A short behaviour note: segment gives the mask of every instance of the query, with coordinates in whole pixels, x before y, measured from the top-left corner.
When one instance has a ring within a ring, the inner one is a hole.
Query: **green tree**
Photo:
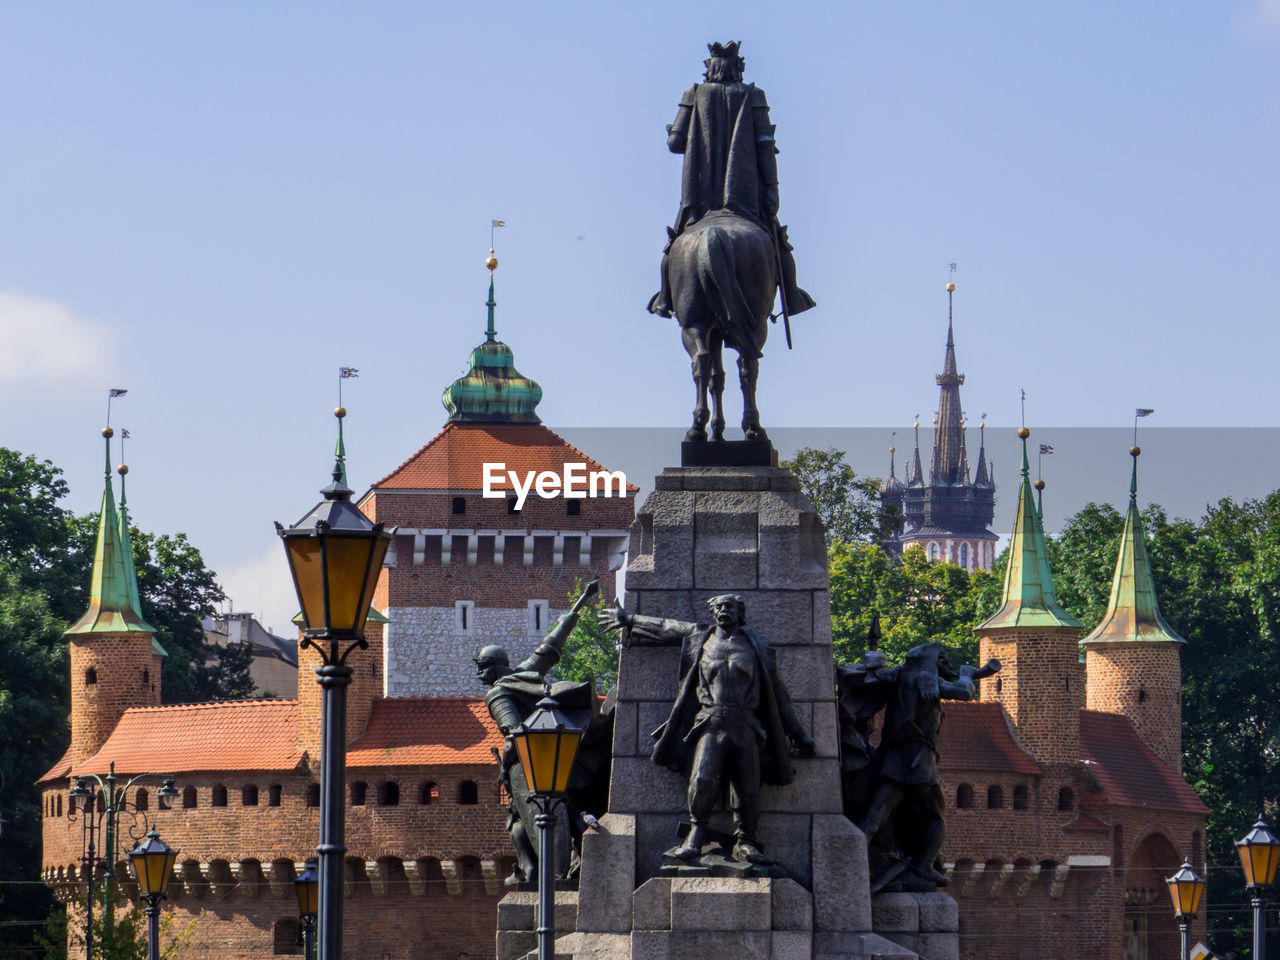
[[[884,541],[893,531],[896,518],[885,514],[881,509],[880,480],[870,477],[859,478],[846,461],[844,452],[833,448],[823,451],[812,448],[801,448],[791,460],[783,461],[782,466],[788,469],[797,477],[802,491],[813,505],[824,525],[828,543],[875,543]]]
[[[979,571],[972,573],[954,565],[929,560],[920,549],[907,550],[898,563],[878,546],[835,542],[829,550],[829,566],[833,640],[837,663],[851,662],[861,657],[873,614],[880,613],[882,633],[881,648],[894,661],[915,645],[934,640],[943,642],[956,663],[975,661],[978,641],[972,629],[988,617],[999,604],[1001,583],[997,574]]]
[[[566,641],[561,662],[557,665],[556,674],[561,680],[576,681],[594,681],[598,693],[606,693],[617,681],[619,660],[618,635],[603,629],[598,622],[597,615],[603,605],[602,594],[598,594],[584,606],[574,630]],[[584,585],[581,580],[575,580],[574,588],[567,600],[571,605],[582,592]]]
[[[92,957],[96,960],[146,960],[148,952],[147,919],[141,902],[131,902],[117,890],[114,896],[114,920],[109,931],[106,926],[108,914],[104,907],[107,893],[100,887],[95,893],[95,906]],[[62,906],[50,913],[43,932],[36,936],[36,944],[44,950],[44,960],[67,960],[84,956],[85,940],[83,922],[86,900],[82,897],[73,901],[71,913]],[[160,916],[160,954],[163,960],[173,960],[180,956],[191,937],[196,921],[192,920],[184,925],[177,923],[173,914],[167,913]]]

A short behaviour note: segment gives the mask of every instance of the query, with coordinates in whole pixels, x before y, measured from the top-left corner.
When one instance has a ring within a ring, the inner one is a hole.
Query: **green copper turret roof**
[[[112,432],[108,426],[103,432],[106,442],[106,465],[103,498],[90,589],[89,609],[67,632],[68,636],[137,632],[155,633],[155,629],[142,616],[127,526],[127,514],[117,514],[110,476],[110,439]]]
[[[1147,553],[1141,518],[1137,506],[1136,464],[1140,449],[1135,445],[1131,450],[1133,462],[1129,505],[1115,570],[1108,608],[1102,620],[1081,643],[1129,642],[1186,643],[1184,639],[1171,629],[1160,613]]]
[[[520,374],[515,368],[511,347],[496,339],[494,323],[495,298],[493,277],[491,273],[488,302],[488,322],[485,341],[471,352],[469,372],[449,386],[444,392],[442,400],[452,422],[499,423],[541,423],[535,409],[542,398],[542,389],[538,383]],[[491,257],[492,270],[497,261]]]
[[[1082,624],[1059,606],[1056,597],[1041,518],[1036,506],[1029,477],[1029,464],[1026,441],[1030,431],[1020,430],[1023,452],[1020,491],[1005,576],[1002,605],[996,613],[976,629],[992,630],[1022,627],[1067,627],[1084,628]]]

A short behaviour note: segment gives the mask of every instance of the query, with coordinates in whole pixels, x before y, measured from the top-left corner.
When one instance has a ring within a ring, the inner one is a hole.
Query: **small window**
[[[147,791],[140,787],[135,794],[135,805],[137,810],[145,812],[149,809],[149,796]]]
[[[474,632],[474,613],[475,603],[471,601],[455,601],[455,633],[468,634]]]
[[[1068,677],[1064,679],[1064,688],[1065,692],[1070,693],[1070,678]]]
[[[320,787],[318,783],[312,783],[308,785],[305,796],[305,803],[308,808],[318,808],[320,805]]]
[[[566,499],[566,512],[567,516],[577,516],[581,515],[581,505],[582,501],[579,499]]]
[[[182,792],[182,805],[183,809],[194,809],[197,805],[197,792],[195,786],[185,786]]]
[[[513,497],[507,498],[507,514],[516,514],[520,512],[520,508],[518,506],[517,498]]]
[[[227,790],[225,786],[221,785],[217,785],[212,788],[211,806],[218,807],[223,807],[227,806]]]
[[[476,783],[470,780],[466,780],[461,783],[459,790],[459,803],[462,805],[476,805],[478,802],[478,788]]]
[[[527,628],[530,635],[540,636],[546,633],[548,629],[549,611],[549,603],[544,600],[533,600],[528,602],[527,615]]]
[[[1002,678],[998,676],[996,678],[995,688],[997,693],[1002,693]]]
[[[95,667],[90,667],[85,672],[84,678],[86,685],[93,685],[97,683],[97,675]]]
[[[259,791],[256,785],[249,784],[242,787],[242,806],[257,806],[259,803]]]
[[[399,805],[399,788],[397,783],[388,781],[380,785],[378,801],[380,806],[395,806]]]
[[[279,784],[273,784],[269,786],[269,806],[278,807],[281,805],[282,791],[282,786]]]
[[[419,801],[420,805],[431,805],[437,801],[439,796],[437,784],[433,782],[427,782],[422,785],[419,797]]]
[[[453,497],[451,511],[453,515],[465,515],[466,511],[466,497]]]
[[[365,805],[367,796],[367,783],[360,781],[352,782],[351,789],[351,804],[354,806],[361,806]]]
[[[963,568],[968,569],[969,565],[969,548],[967,543],[962,543],[959,552],[959,565]]]
[[[928,553],[929,559],[934,560],[939,559],[940,551],[938,544],[935,542],[930,542],[928,549]]]
[[[301,936],[301,926],[298,918],[283,918],[275,922],[273,929],[273,955],[299,955],[303,953],[303,944]]]
[[[972,809],[974,802],[974,791],[972,786],[968,784],[962,784],[957,788],[956,799],[956,805],[957,809]]]
[[[1068,812],[1074,810],[1074,795],[1072,790],[1068,787],[1062,787],[1059,792],[1058,799],[1058,810],[1061,812]]]
[[[987,792],[987,809],[1003,809],[1004,805],[1003,788],[999,785],[990,785]]]
[[[1147,698],[1147,694],[1144,687],[1139,687],[1137,695],[1137,702],[1141,704],[1146,702]]]
[[[1012,805],[1014,810],[1027,810],[1029,805],[1028,790],[1027,786],[1023,784],[1019,784],[1014,787],[1013,792],[1013,801]]]
[[[150,684],[149,668],[144,668],[142,672],[141,684],[144,688]]]
[[[63,811],[62,798],[60,794],[56,796],[56,812],[55,816],[60,817],[63,815]]]

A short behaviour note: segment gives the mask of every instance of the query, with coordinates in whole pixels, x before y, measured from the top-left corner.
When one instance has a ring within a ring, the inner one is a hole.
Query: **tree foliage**
[[[583,606],[577,625],[566,642],[562,659],[556,669],[556,674],[561,680],[576,681],[594,681],[597,692],[603,694],[613,687],[617,680],[619,662],[618,637],[616,633],[604,630],[598,622],[597,615],[605,601],[598,593],[592,600]],[[584,585],[581,580],[576,580],[573,591],[567,599],[571,605],[582,592]]]
[[[794,458],[781,463],[798,478],[801,489],[813,505],[824,525],[828,543],[880,543],[892,532],[895,520],[881,511],[880,480],[870,477],[859,478],[846,461],[844,452],[833,448],[823,451],[812,448],[801,448]]]
[[[928,559],[921,549],[906,550],[900,561],[876,545],[833,542],[828,553],[834,651],[838,663],[853,662],[862,655],[873,615],[879,613],[882,632],[880,647],[894,662],[915,645],[934,640],[943,642],[955,663],[975,662],[978,642],[972,630],[999,606],[1001,584],[998,575],[980,571],[972,573],[953,565]]]

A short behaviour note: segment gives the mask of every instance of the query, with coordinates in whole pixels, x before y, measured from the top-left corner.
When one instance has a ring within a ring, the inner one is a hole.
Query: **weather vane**
[[[1149,416],[1155,412],[1154,408],[1137,408],[1135,412],[1133,434],[1133,446],[1137,448],[1137,419]]]
[[[111,403],[112,399],[123,396],[127,393],[127,389],[123,388],[109,388],[108,395],[107,412],[106,427],[110,429]]]

